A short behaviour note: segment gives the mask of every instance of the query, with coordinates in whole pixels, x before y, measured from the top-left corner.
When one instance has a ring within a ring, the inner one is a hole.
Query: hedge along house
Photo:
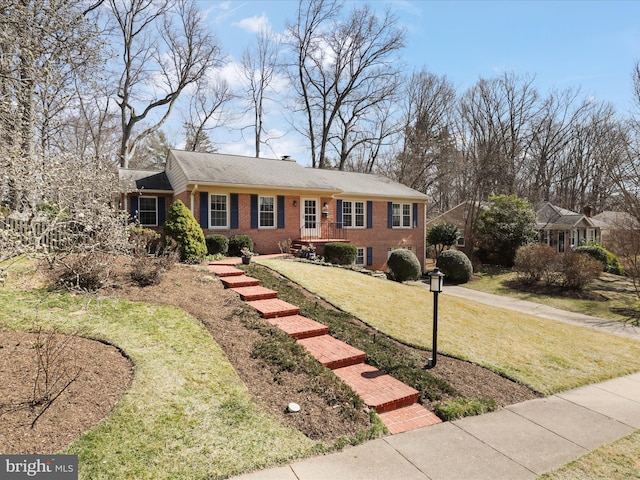
[[[314,245],[320,255],[325,244],[334,241],[351,243],[358,248],[357,264],[375,269],[386,269],[386,262],[391,249],[407,248],[416,253],[424,271],[425,248],[425,227],[426,195],[379,175],[307,168],[286,157],[281,160],[170,150],[165,172],[133,170],[120,169],[120,181],[124,207],[144,226],[161,227],[170,203],[179,199],[189,208],[202,227],[205,235],[220,234],[227,236],[246,234],[253,239],[255,252],[262,254],[280,253],[280,243],[290,240],[295,244]],[[160,184],[164,174],[166,184]]]

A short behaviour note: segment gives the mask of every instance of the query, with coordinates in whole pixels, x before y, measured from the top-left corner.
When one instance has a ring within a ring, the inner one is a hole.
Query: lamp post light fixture
[[[427,274],[429,277],[429,284],[430,292],[434,293],[433,310],[433,330],[432,357],[428,359],[427,365],[424,368],[429,369],[436,367],[437,357],[437,338],[438,306],[438,294],[442,292],[444,274],[440,272],[438,268],[436,268]]]

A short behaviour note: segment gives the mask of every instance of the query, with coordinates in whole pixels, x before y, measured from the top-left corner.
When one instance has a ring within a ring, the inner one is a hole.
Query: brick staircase
[[[392,434],[400,433],[442,422],[437,416],[417,403],[419,392],[394,378],[365,363],[366,353],[328,335],[328,327],[313,320],[300,315],[300,308],[277,298],[278,292],[260,286],[259,280],[246,276],[243,271],[233,267],[234,260],[230,259],[228,264],[218,262],[208,265],[209,270],[220,278],[225,287],[237,292],[241,298],[254,308],[269,322],[294,338],[313,356],[322,364],[329,368],[358,394],[369,408],[373,408]]]

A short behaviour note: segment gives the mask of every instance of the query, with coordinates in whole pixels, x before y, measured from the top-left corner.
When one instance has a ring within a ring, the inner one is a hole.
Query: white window
[[[404,246],[388,247],[387,252],[387,257],[388,259],[390,255],[393,250],[400,249],[404,249],[414,252],[414,247],[410,245],[406,246]]]
[[[229,204],[227,195],[221,194],[210,194],[210,227],[215,228],[224,229],[228,228],[229,222],[228,220],[229,216]]]
[[[456,245],[459,247],[464,247],[465,245],[465,239],[463,235],[462,235],[458,237],[456,241]]]
[[[578,230],[574,229],[572,229],[570,235],[570,248],[574,249],[577,245],[579,236]]]
[[[412,222],[412,205],[410,204],[393,203],[392,208],[392,226],[395,228],[411,228]]]
[[[139,207],[138,209],[139,221],[141,225],[150,226],[157,226],[158,224],[157,197],[145,196],[141,196],[139,199]]]
[[[365,248],[363,247],[357,247],[357,254],[354,264],[360,266],[364,266],[365,264]]]
[[[345,201],[342,202],[342,215],[343,227],[348,228],[365,228],[365,217],[366,215],[365,202],[361,201]]]
[[[275,227],[275,197],[259,197],[259,228],[271,228]]]

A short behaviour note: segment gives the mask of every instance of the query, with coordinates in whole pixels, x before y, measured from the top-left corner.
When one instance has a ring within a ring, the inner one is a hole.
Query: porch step
[[[318,336],[328,334],[329,330],[327,326],[301,315],[290,315],[292,316],[279,317],[268,319],[269,323],[279,328],[292,337],[296,339],[300,339]]]
[[[220,277],[221,282],[224,284],[226,288],[237,288],[251,286],[256,286],[260,285],[260,280],[244,275],[239,276],[232,276]]]
[[[379,417],[391,434],[396,434],[436,424],[443,421],[433,413],[417,403],[394,410],[379,413]]]
[[[275,298],[271,299],[250,301],[247,304],[258,310],[262,317],[267,319],[271,318],[295,315],[300,314],[300,308],[282,300]]]
[[[334,373],[339,377],[357,393],[369,407],[374,409],[378,413],[382,413],[408,406],[418,402],[419,392],[411,387],[369,365],[362,363],[336,369]]]
[[[230,265],[214,264],[209,264],[207,267],[210,272],[220,277],[239,276],[243,275],[244,271],[241,270]]]
[[[278,292],[261,286],[246,286],[242,287],[237,287],[229,288],[239,294],[242,300],[247,301],[262,300],[276,298],[278,297]]]
[[[364,362],[366,358],[366,353],[339,340],[329,335],[321,335],[297,340],[299,343],[324,366],[331,369],[336,369]]]

